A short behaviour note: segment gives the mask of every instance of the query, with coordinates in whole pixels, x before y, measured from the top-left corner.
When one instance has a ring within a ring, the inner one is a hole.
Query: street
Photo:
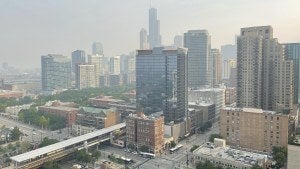
[[[22,123],[22,122],[6,118],[7,117],[0,116],[0,126],[1,126],[5,125],[8,129],[9,128],[17,126],[22,133],[25,134],[25,135],[21,137],[21,140],[25,140],[32,143],[40,143],[43,138],[46,137],[53,139],[57,139],[57,140],[61,141],[68,137],[68,129],[66,128],[62,129],[61,132],[61,134],[59,130],[54,131],[44,130],[28,124]]]

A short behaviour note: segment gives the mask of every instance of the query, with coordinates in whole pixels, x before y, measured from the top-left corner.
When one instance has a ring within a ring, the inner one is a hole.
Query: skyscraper
[[[211,38],[207,30],[189,30],[188,32],[184,34],[184,47],[189,49],[188,50],[188,86],[191,88],[198,88],[205,85],[210,85],[208,76],[210,76],[210,66],[209,68],[210,62],[210,61]]]
[[[49,54],[45,56],[41,56],[41,60],[42,78],[42,90],[45,91],[52,91],[56,90],[67,89],[71,87],[71,60],[65,56]]]
[[[299,91],[300,93],[299,87],[300,87],[299,83],[300,75],[299,71],[300,71],[299,67],[300,57],[300,43],[286,43],[288,44],[284,44],[285,48],[285,50],[286,58],[291,59],[293,60],[294,76],[294,103],[297,104],[298,102],[298,98],[300,94]]]
[[[120,56],[113,56],[115,57],[111,57],[110,60],[110,73],[112,74],[116,74],[116,75],[120,74]]]
[[[176,49],[178,50],[172,49],[172,50],[161,47],[157,48],[153,48],[153,50],[139,50],[136,59],[136,90],[137,110],[142,111],[148,114],[154,113],[163,110],[164,116],[167,123],[172,121],[177,122],[183,121],[186,116],[187,110],[187,75],[186,77],[187,69],[187,50],[182,48]]]
[[[95,79],[97,83],[97,87],[99,87],[99,83],[100,75],[102,75],[103,66],[101,66],[105,63],[103,63],[104,61],[104,57],[101,55],[96,54],[98,55],[88,55],[88,64],[90,65],[94,65],[95,73]]]
[[[271,26],[263,26],[259,27],[241,28],[241,34],[237,39],[237,107],[248,107],[261,108],[265,110],[274,110],[278,111],[285,110],[291,110],[293,102],[293,69],[292,71],[293,64],[291,60],[285,60],[283,46],[278,43],[277,39],[273,38],[273,30]]]
[[[78,64],[77,66],[76,64],[75,81],[75,86],[78,90],[79,89],[94,87],[98,87],[96,80],[95,69],[95,65],[82,64]]]
[[[148,44],[147,33],[146,29],[142,28],[140,32],[140,49],[148,49]]]
[[[212,68],[212,77],[211,79],[212,87],[217,87],[217,85],[219,85],[221,81],[222,76],[222,72],[221,55],[219,49],[211,49]]]
[[[85,51],[81,50],[75,50],[77,51],[73,51],[72,54],[72,71],[75,72],[76,66],[78,64],[82,64],[86,62],[85,59]]]
[[[183,47],[183,37],[180,35],[176,35],[174,38],[174,46],[179,47]]]
[[[149,39],[148,37],[149,45],[150,49],[161,46],[161,42],[160,27],[160,22],[157,17],[157,9],[155,8],[150,8],[149,11]]]
[[[103,55],[103,46],[101,42],[94,42],[92,46],[92,54],[94,55],[98,54],[99,55]]]

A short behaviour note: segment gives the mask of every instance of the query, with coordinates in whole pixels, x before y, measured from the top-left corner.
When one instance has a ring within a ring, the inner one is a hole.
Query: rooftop
[[[105,116],[107,115],[105,114],[112,112],[116,112],[116,108],[112,108],[106,109],[102,108],[88,107],[80,107],[79,110],[82,111],[89,113],[102,115]]]
[[[224,110],[233,111],[244,112],[259,113],[270,114],[274,115],[277,114],[282,114],[280,113],[276,113],[275,111],[271,111],[259,109],[253,108],[236,108],[230,107],[226,107],[222,109]]]
[[[38,108],[45,108],[54,110],[67,111],[78,111],[78,108],[69,107],[63,106],[41,106]]]
[[[265,162],[268,160],[268,156],[264,154],[255,153],[241,150],[234,149],[229,147],[230,146],[220,147],[215,147],[214,144],[204,144],[204,145],[200,147],[193,152],[194,155],[198,155],[202,154],[203,155],[210,156],[217,159],[223,159],[227,161],[230,161],[235,163],[239,163],[245,165],[253,165],[257,163],[258,162]]]

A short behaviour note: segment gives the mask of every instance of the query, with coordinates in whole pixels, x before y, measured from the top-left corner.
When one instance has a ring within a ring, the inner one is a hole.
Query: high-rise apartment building
[[[220,122],[220,132],[221,136],[225,139],[229,145],[233,145],[239,147],[256,150],[267,152],[272,152],[273,146],[287,147],[288,141],[289,116],[277,113],[273,111],[266,111],[261,109],[247,108],[225,108],[221,111]]]
[[[160,21],[158,20],[157,13],[157,9],[155,8],[150,8],[149,11],[149,36],[148,38],[150,50],[151,49],[155,47],[159,47],[161,46],[161,42],[160,27]]]
[[[75,87],[78,89],[89,88],[93,87],[97,87],[99,86],[98,83],[100,83],[96,81],[95,69],[95,65],[81,64],[80,64],[76,66],[75,79]]]
[[[212,85],[209,83],[209,79],[211,67],[208,66],[211,64],[210,56],[211,44],[211,38],[207,30],[189,30],[188,32],[184,34],[184,47],[189,49],[188,50],[188,86],[191,88],[198,88],[202,86],[208,85]]]
[[[148,49],[148,44],[147,33],[146,29],[142,28],[140,31],[140,48],[141,50],[146,49]]]
[[[136,93],[137,107],[138,111],[144,112],[148,114],[154,113],[163,110],[166,122],[174,121],[175,122],[183,121],[185,119],[187,111],[187,75],[186,77],[187,69],[187,50],[182,48],[174,49],[168,49],[161,47],[153,48],[153,50],[138,50],[136,58]]]
[[[282,45],[278,43],[277,39],[273,38],[273,30],[271,26],[261,26],[259,27],[241,28],[241,34],[237,39],[237,107],[246,107],[261,108],[265,110],[274,110],[278,111],[287,110],[292,110],[293,96],[293,62],[290,60],[286,60],[284,56],[284,50]]]
[[[71,57],[72,61],[72,71],[75,72],[76,66],[76,65],[80,64],[84,64],[86,62],[85,55],[85,51],[81,50],[75,50],[77,51],[73,51],[72,54],[72,59]]]
[[[65,56],[59,55],[49,54],[45,56],[41,56],[42,82],[42,90],[45,91],[52,91],[56,90],[67,89],[71,87],[71,59],[70,59]]]
[[[220,51],[217,49],[211,49],[211,57],[210,55],[212,62],[211,81],[212,87],[216,87],[220,84],[222,76],[222,66],[221,59],[222,61]]]
[[[116,75],[120,74],[120,56],[113,56],[115,57],[111,57],[110,60],[110,73],[112,74],[116,74]]]
[[[103,55],[103,46],[101,42],[94,42],[92,46],[92,54],[94,55],[98,55],[96,54],[100,55]]]
[[[179,47],[183,47],[183,36],[179,35],[176,35],[174,38],[174,46]]]
[[[155,154],[158,154],[163,152],[164,144],[164,117],[162,116],[146,116],[142,113],[138,113],[136,114],[130,114],[130,115],[126,117],[126,129],[127,145],[131,144],[132,145],[136,147],[138,149],[142,147],[145,147],[149,149],[147,152],[151,152]]]
[[[236,68],[236,64],[237,64],[235,59],[231,59],[227,60],[223,60],[223,67],[222,65],[223,71],[223,79],[228,79],[230,78],[231,70],[232,68]]]
[[[286,58],[289,59],[293,60],[294,76],[294,103],[296,104],[298,103],[298,99],[300,94],[300,89],[299,91],[300,86],[299,83],[300,75],[299,71],[300,71],[299,67],[300,61],[300,43],[286,43],[288,44],[284,44],[285,48],[285,50]]]

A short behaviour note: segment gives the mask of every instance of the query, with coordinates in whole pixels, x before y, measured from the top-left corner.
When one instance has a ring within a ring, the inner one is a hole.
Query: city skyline
[[[272,25],[276,32],[274,36],[279,38],[281,43],[286,43],[299,42],[300,33],[294,30],[300,29],[300,23],[293,22],[300,19],[299,5],[296,0],[282,1],[268,1],[260,2],[258,7],[258,1],[238,1],[240,2],[228,1],[224,2],[216,0],[212,3],[211,1],[172,1],[168,0],[163,2],[152,1],[152,5],[147,1],[130,0],[125,4],[119,7],[114,4],[122,1],[114,0],[109,2],[91,1],[91,3],[87,3],[76,1],[46,1],[42,3],[31,1],[24,2],[8,1],[0,1],[1,14],[0,17],[4,26],[0,27],[0,32],[5,32],[0,39],[0,58],[1,62],[7,62],[11,65],[23,68],[39,67],[39,56],[49,53],[60,54],[70,57],[72,51],[79,49],[85,50],[87,54],[91,54],[91,47],[93,42],[102,42],[105,56],[114,56],[133,51],[139,48],[139,32],[142,27],[148,28],[148,11],[151,6],[157,8],[161,26],[162,45],[168,45],[173,44],[174,35],[181,35],[188,30],[195,29],[207,29],[212,36],[212,48],[220,48],[221,45],[234,43],[235,39],[234,37],[238,34],[241,27],[264,25]],[[267,15],[264,10],[269,6],[273,6],[269,8]],[[121,14],[129,10],[133,11],[124,15]],[[169,2],[173,2],[171,6]]]

